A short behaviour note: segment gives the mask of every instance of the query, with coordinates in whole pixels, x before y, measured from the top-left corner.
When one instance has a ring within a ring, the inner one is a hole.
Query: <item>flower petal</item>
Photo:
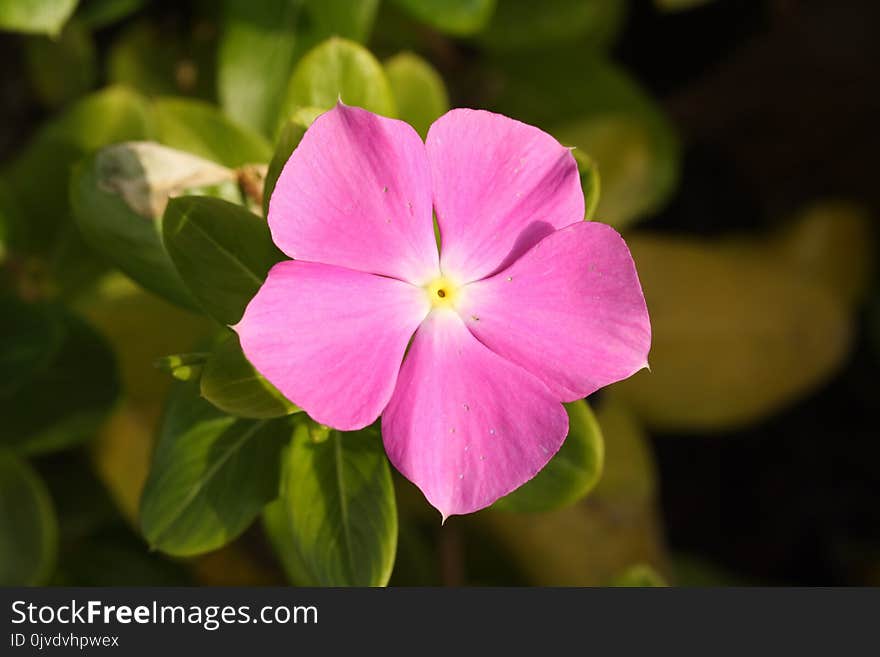
[[[382,431],[387,455],[397,469],[420,488],[428,500],[445,516],[469,513],[487,506],[532,478],[559,449],[568,432],[568,418],[563,406],[541,382],[527,372],[489,351],[473,337],[454,311],[433,311],[418,330],[402,367],[396,390],[382,418]]]
[[[367,426],[379,416],[391,397],[406,347],[413,333],[430,309],[423,290],[397,280],[323,264],[284,260],[272,268],[265,282],[248,306],[240,323],[233,327],[240,336],[243,351],[254,367],[285,395],[317,421],[340,430],[353,430]]]
[[[420,284],[437,274],[438,254],[433,230],[430,175],[424,145],[415,130],[404,122],[380,117],[365,110],[340,104],[318,117],[308,130],[282,170],[270,201],[268,220],[275,244],[291,258],[342,266],[352,269],[394,277]]]
[[[433,181],[434,206],[442,236],[441,267],[445,274],[464,283],[488,276],[511,262],[552,231],[584,219],[584,199],[576,163],[570,152],[551,136],[537,128],[491,112],[456,108],[439,118],[430,128],[426,143]]]
[[[473,334],[490,349],[540,378],[563,401],[571,401],[585,397],[601,387],[625,378],[646,366],[651,339],[650,321],[634,263],[625,242],[613,228],[596,222],[582,222],[552,233],[507,269],[492,277],[467,286],[459,305],[464,320]]]

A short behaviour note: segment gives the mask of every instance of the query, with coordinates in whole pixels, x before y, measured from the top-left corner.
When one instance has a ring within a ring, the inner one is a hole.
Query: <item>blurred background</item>
[[[229,546],[199,557],[177,560],[149,550],[138,529],[138,506],[166,396],[174,379],[153,365],[160,356],[195,350],[215,330],[209,319],[176,307],[138,286],[85,244],[73,220],[68,191],[73,165],[100,147],[157,129],[163,142],[235,168],[258,158],[218,155],[203,134],[212,121],[232,122],[270,155],[278,132],[266,114],[303,54],[332,34],[362,42],[382,64],[399,110],[420,131],[449,106],[484,107],[538,125],[588,157],[597,168],[601,194],[595,217],[623,231],[636,260],[655,328],[651,368],[590,398],[605,439],[605,469],[595,490],[574,506],[548,513],[514,514],[490,510],[441,524],[416,489],[396,477],[401,527],[392,584],[467,584],[880,585],[880,442],[875,424],[880,358],[880,282],[875,265],[880,185],[876,182],[880,101],[880,5],[870,0],[566,0],[283,2],[295,9],[283,23],[261,20],[256,2],[109,0],[2,0],[0,9],[0,243],[2,314],[0,333],[0,584],[284,584],[286,575],[258,522]],[[37,379],[17,386],[12,335],[54,344]],[[63,337],[44,333],[43,312],[60,313]],[[170,119],[170,107],[192,107],[194,119]]]

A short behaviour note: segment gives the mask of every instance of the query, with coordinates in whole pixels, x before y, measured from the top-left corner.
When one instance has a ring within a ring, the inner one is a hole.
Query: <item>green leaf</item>
[[[26,384],[30,379],[48,366],[57,354],[66,334],[65,325],[52,307],[40,304],[28,304],[11,297],[0,297],[0,342],[3,346],[0,356],[0,397],[6,397]]]
[[[263,200],[263,216],[268,216],[269,203],[277,181],[285,164],[301,140],[311,122],[306,123],[298,118],[291,118],[283,127],[276,145],[276,149],[268,168],[264,185]]]
[[[281,109],[280,123],[292,116],[295,110],[302,107],[329,109],[341,99],[346,104],[361,107],[376,113],[392,117],[396,115],[394,99],[388,80],[381,65],[367,49],[349,40],[334,37],[322,43],[306,54],[297,65],[291,78]]]
[[[52,249],[61,229],[71,217],[69,202],[69,177],[72,166],[86,154],[109,143],[147,138],[150,133],[150,108],[142,96],[121,87],[112,87],[85,97],[74,104],[59,117],[49,122],[41,129],[16,160],[2,170],[2,174],[18,208],[26,220],[15,230],[16,246],[22,249],[43,252]]]
[[[288,420],[261,421],[241,420],[224,414],[198,396],[198,385],[180,384],[167,407],[151,469],[141,500],[141,528],[152,547],[172,555],[185,556],[202,553],[221,547],[242,533],[267,503],[277,496],[280,470],[279,453],[290,439],[291,429]]]
[[[236,167],[250,163],[267,163],[272,155],[271,146],[262,136],[230,120],[216,107],[203,101],[181,98],[158,98],[153,105],[155,124],[158,140],[164,144],[212,160],[229,167]]]
[[[301,410],[288,400],[252,366],[243,353],[237,335],[232,334],[216,347],[205,364],[200,383],[202,396],[224,412],[240,417],[259,419],[266,419],[284,416]]]
[[[64,337],[56,353],[46,365],[32,375],[12,395],[0,398],[0,444],[25,454],[37,454],[67,448],[92,437],[117,398],[120,386],[113,354],[101,336],[80,319],[59,308],[52,308],[48,312],[55,312],[63,325]]]
[[[403,52],[385,61],[385,69],[395,100],[398,111],[398,117],[412,125],[424,139],[431,124],[449,109],[449,100],[443,80],[437,72],[427,61],[412,53]]]
[[[579,47],[602,48],[610,46],[622,27],[626,16],[627,0],[545,0],[538,2],[527,0],[505,0],[500,2],[487,27],[477,37],[481,44],[491,49],[504,52],[530,49],[576,42]]]
[[[184,307],[193,308],[197,306],[181,280],[162,243],[160,223],[168,198],[200,189],[213,195],[241,201],[241,195],[237,185],[235,172],[203,159],[150,142],[129,142],[106,147],[76,166],[71,182],[71,203],[80,231],[88,244],[129,276],[146,288]]]
[[[601,476],[604,453],[602,435],[598,424],[588,404],[584,400],[565,404],[569,419],[569,434],[559,451],[536,476],[518,489],[496,502],[494,508],[505,511],[520,512],[534,512],[555,510],[572,504],[587,494],[596,484]]]
[[[40,99],[46,106],[57,107],[79,96],[92,87],[97,78],[97,59],[95,45],[91,35],[77,20],[68,24],[58,37],[35,37],[27,40],[25,44],[26,62],[31,83]]]
[[[667,584],[663,577],[656,572],[650,565],[644,564],[636,564],[627,569],[612,580],[611,586],[618,587],[665,587]]]
[[[107,74],[110,83],[128,86],[150,96],[192,96],[210,100],[214,98],[216,82],[215,77],[216,36],[213,31],[197,27],[189,30],[145,20],[141,20],[128,26],[113,41],[106,60]]]
[[[77,19],[90,29],[96,30],[119,21],[137,11],[145,4],[146,0],[83,0],[77,15]]]
[[[628,240],[640,277],[651,316],[653,343],[649,358],[651,367],[614,386],[614,390],[648,423],[657,429],[704,431],[741,426],[765,417],[819,386],[837,369],[849,351],[852,338],[851,320],[845,301],[825,285],[804,275],[776,254],[745,244],[733,250],[724,244],[646,235],[633,236]]]
[[[203,368],[210,354],[205,352],[190,353],[170,355],[159,358],[155,362],[155,366],[159,369],[171,375],[176,379],[182,381],[188,381],[200,378],[202,373]]]
[[[574,149],[572,153],[577,164],[581,182],[585,198],[585,221],[592,221],[594,217],[599,201],[601,194],[601,181],[599,171],[595,162],[586,154],[578,149]]]
[[[0,586],[38,585],[46,582],[54,569],[57,553],[58,527],[54,509],[45,484],[28,464],[7,450],[0,449]]]
[[[0,0],[0,30],[5,30],[29,33],[40,33],[52,35],[57,35],[76,7],[78,0],[4,0]]]
[[[491,17],[496,5],[495,0],[395,0],[395,3],[408,12],[414,17],[430,25],[443,32],[455,35],[468,35],[477,32],[485,26]]]
[[[277,127],[283,93],[297,59],[322,40],[334,35],[361,42],[366,39],[371,29],[378,5],[378,0],[355,2],[348,0],[226,0],[224,4],[224,25],[218,57],[218,88],[222,106],[232,117],[251,128],[270,135]]]
[[[285,257],[273,244],[268,226],[264,220],[241,207],[218,199],[206,197],[185,196],[170,200],[163,221],[163,242],[179,274],[193,296],[205,311],[223,324],[232,325],[239,321],[247,304],[260,287],[272,265]]]
[[[285,451],[281,491],[282,511],[275,509],[274,538],[280,545],[282,555],[289,549],[293,555],[284,559],[288,569],[297,579],[296,584],[328,586],[383,586],[388,582],[394,561],[397,539],[397,513],[390,471],[377,430],[373,428],[347,433],[331,431],[327,440],[316,444],[309,438],[307,422],[299,422],[291,446]]]

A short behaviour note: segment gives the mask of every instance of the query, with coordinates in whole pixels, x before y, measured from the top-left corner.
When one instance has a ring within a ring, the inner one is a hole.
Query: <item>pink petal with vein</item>
[[[257,294],[249,304],[240,323],[234,327],[240,337],[243,351],[254,367],[285,395],[317,421],[340,430],[359,429],[375,421],[391,397],[407,344],[429,309],[422,289],[397,280],[323,264],[285,261],[274,266]]]
[[[479,110],[455,109],[440,117],[430,128],[426,143],[433,181],[434,206],[442,236],[441,266],[445,274],[464,282],[480,279],[507,265],[552,231],[582,220],[584,216],[584,198],[575,161],[569,150],[543,131],[501,115]]]
[[[490,349],[538,377],[563,401],[572,401],[586,396],[599,388],[627,377],[646,366],[651,339],[649,316],[634,264],[628,248],[618,233],[606,225],[593,222],[582,222],[554,232],[505,270],[492,277],[467,286],[460,305],[463,318],[474,335]]]
[[[316,119],[282,170],[271,198],[268,219],[274,243],[291,258],[335,265],[421,283],[437,274],[438,255],[433,231],[430,175],[424,145],[416,132],[407,123],[381,117],[359,108],[340,104]]]
[[[417,332],[401,371],[396,390],[382,418],[382,432],[387,454],[397,469],[420,488],[430,502],[444,517],[472,512],[487,506],[532,478],[559,449],[568,431],[568,419],[563,406],[542,383],[529,373],[492,353],[473,337],[455,312],[442,310],[431,313]]]

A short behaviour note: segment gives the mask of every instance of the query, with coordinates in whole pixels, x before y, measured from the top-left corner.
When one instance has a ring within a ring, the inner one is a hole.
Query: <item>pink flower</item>
[[[532,478],[559,449],[569,430],[563,402],[579,399],[646,366],[651,327],[634,263],[622,238],[606,224],[584,222],[584,200],[576,165],[570,151],[539,129],[491,112],[454,109],[433,123],[425,144],[408,124],[340,104],[315,121],[283,169],[271,199],[268,220],[275,244],[293,259],[276,264],[236,327],[245,355],[266,378],[317,421],[343,431],[367,427],[381,415],[384,446],[392,465],[418,486],[444,517],[482,509]],[[435,212],[442,244],[438,253],[431,212]]]

